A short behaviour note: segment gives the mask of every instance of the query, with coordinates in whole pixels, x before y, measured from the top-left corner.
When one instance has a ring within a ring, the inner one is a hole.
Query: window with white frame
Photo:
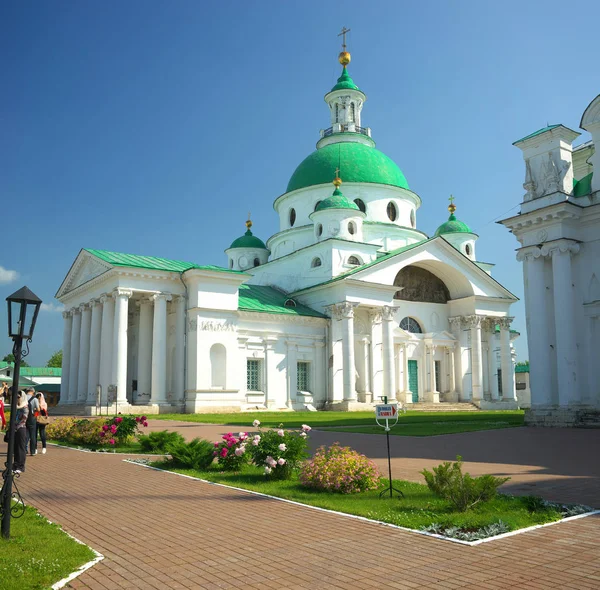
[[[299,361],[297,364],[297,390],[302,391],[309,392],[311,388],[310,385],[310,363],[305,361]]]
[[[247,359],[247,391],[262,391],[262,361],[255,359]]]

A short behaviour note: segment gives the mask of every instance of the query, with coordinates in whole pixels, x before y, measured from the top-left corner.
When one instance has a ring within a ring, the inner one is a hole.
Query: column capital
[[[332,316],[335,320],[349,319],[354,317],[354,308],[358,306],[359,304],[355,302],[344,301],[326,307],[330,312]]]
[[[580,250],[580,244],[572,240],[562,239],[546,244],[541,247],[541,254],[544,256],[548,256],[552,257],[564,254],[572,255],[577,254]]]
[[[501,317],[503,318],[498,318],[496,323],[499,324],[500,328],[503,329],[509,329],[511,324],[514,319],[513,317]]]
[[[117,288],[113,290],[112,294],[113,298],[123,297],[128,299],[132,296],[133,292],[132,290],[121,288]]]
[[[460,329],[462,325],[463,317],[461,316],[455,316],[447,318],[450,325],[451,329]]]
[[[467,324],[470,328],[481,328],[482,324],[486,318],[484,316],[476,315],[469,315],[464,318]]]
[[[395,312],[396,308],[392,306],[382,306],[382,317],[384,321],[389,322],[393,321],[395,316]]]
[[[382,321],[382,312],[379,310],[370,310],[368,313],[369,319],[373,325],[380,324]]]
[[[62,312],[62,315],[64,319],[68,319],[68,318],[72,317],[72,311],[70,310],[66,310]]]
[[[89,306],[92,308],[100,304],[101,303],[101,299],[100,297],[96,297],[89,300]]]
[[[186,299],[185,295],[173,295],[172,298],[173,302],[178,305],[185,304],[186,300]]]
[[[166,292],[162,292],[158,293],[152,294],[150,298],[154,301],[164,300],[165,301],[171,301],[172,297],[171,293]]]
[[[74,317],[76,314],[80,314],[81,312],[80,306],[76,306],[67,311],[69,311]]]
[[[78,309],[79,307],[80,312],[82,313],[86,310],[90,308],[90,304],[89,302],[86,302],[79,304]]]
[[[108,300],[112,300],[112,294],[108,293],[103,293],[99,298],[100,303],[105,304]]]

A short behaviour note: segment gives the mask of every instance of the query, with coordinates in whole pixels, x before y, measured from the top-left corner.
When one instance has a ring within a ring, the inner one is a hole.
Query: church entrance
[[[409,389],[412,393],[412,403],[418,403],[418,361],[414,360],[408,360],[408,369],[409,385]]]

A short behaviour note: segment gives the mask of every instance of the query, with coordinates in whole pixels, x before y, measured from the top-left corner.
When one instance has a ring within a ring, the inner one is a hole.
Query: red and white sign
[[[398,420],[398,413],[397,404],[377,404],[376,407],[376,419],[385,419],[389,420],[391,419]]]

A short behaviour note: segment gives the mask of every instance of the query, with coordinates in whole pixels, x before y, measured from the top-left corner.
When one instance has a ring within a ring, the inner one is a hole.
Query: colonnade
[[[96,405],[98,386],[102,387],[100,403],[115,402],[119,405],[127,404],[128,375],[133,373],[128,366],[129,335],[128,330],[130,305],[134,303],[139,306],[139,331],[137,356],[137,390],[140,401],[153,404],[171,403],[167,400],[167,303],[175,307],[175,350],[173,372],[173,398],[179,401],[184,397],[184,358],[185,298],[162,292],[135,292],[129,289],[117,288],[112,291],[63,312],[64,323],[63,340],[63,364],[61,390],[61,404],[73,404]]]

